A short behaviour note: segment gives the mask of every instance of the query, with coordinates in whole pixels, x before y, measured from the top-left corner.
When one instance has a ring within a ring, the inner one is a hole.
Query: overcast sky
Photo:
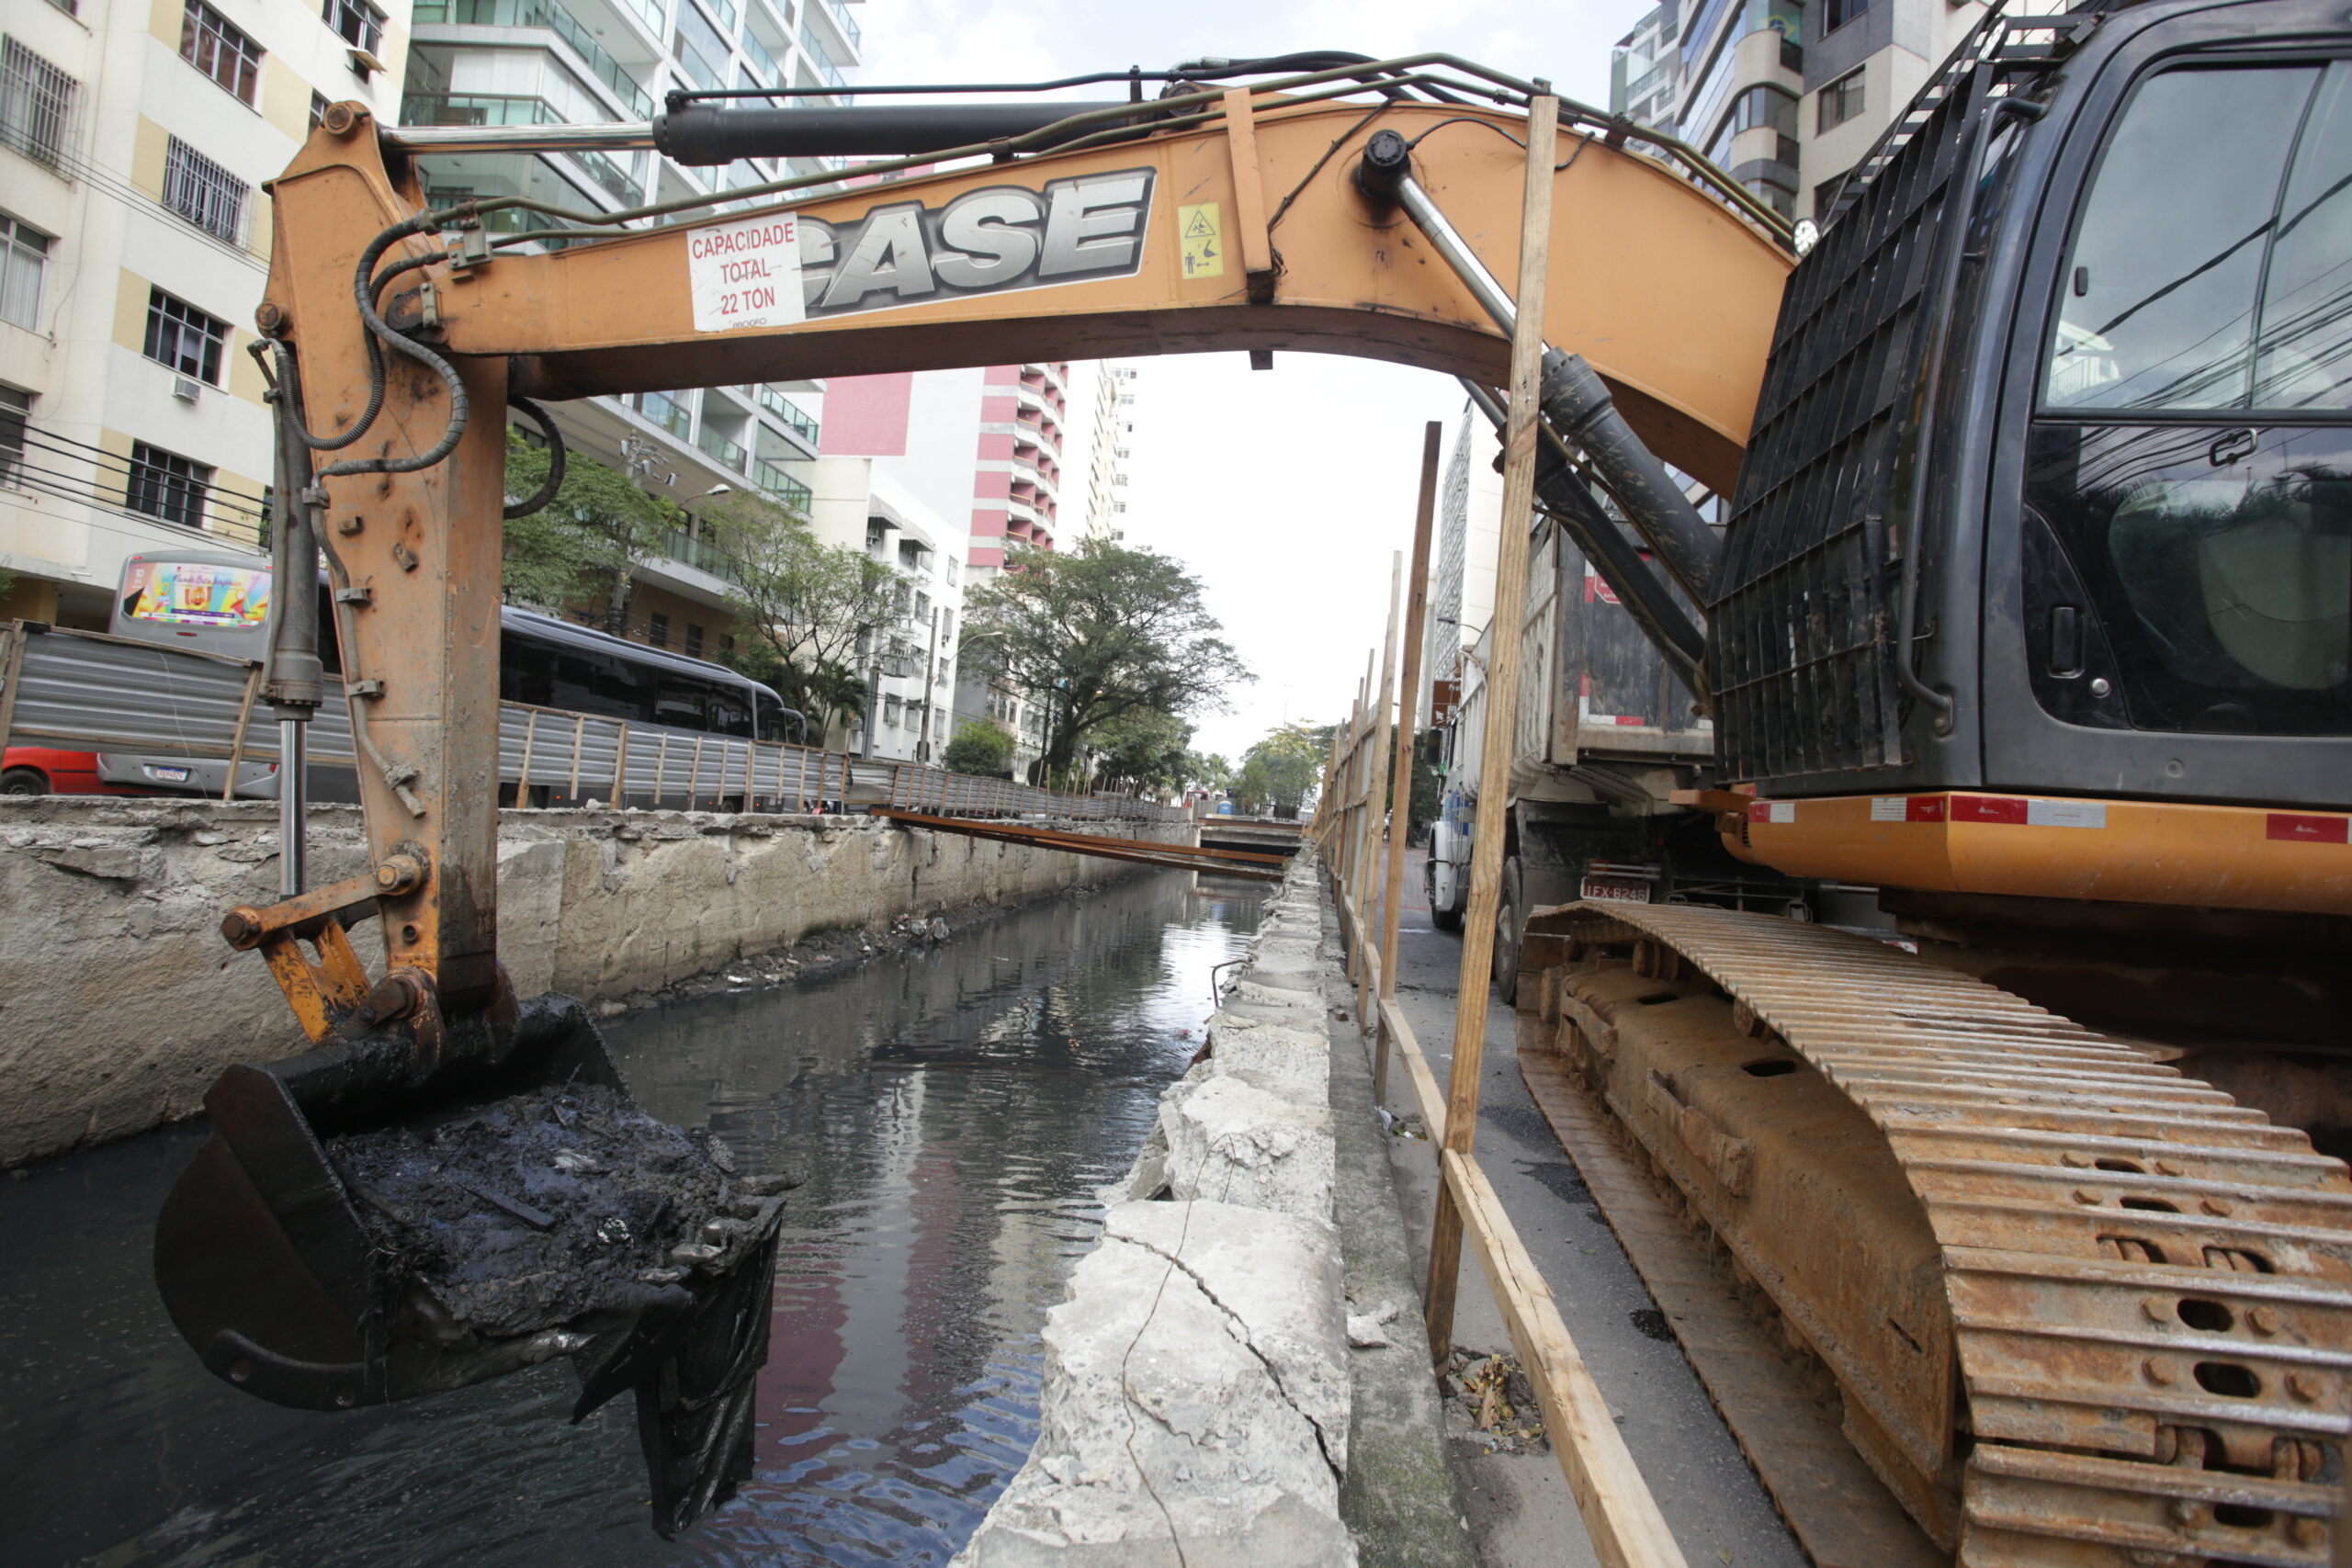
[[[1139,361],[1126,541],[1181,557],[1206,581],[1210,604],[1259,680],[1232,693],[1232,711],[1202,716],[1194,748],[1237,759],[1250,743],[1283,720],[1329,721],[1342,716],[1385,624],[1393,553],[1408,549],[1423,423],[1442,419],[1450,445],[1462,401],[1453,382],[1438,375],[1363,360],[1278,354],[1272,372],[1252,372],[1240,353]],[[872,83],[1039,80],[1137,65],[1155,70],[1206,56],[1250,58],[1311,49],[1347,50],[1382,58],[1439,49],[1525,78],[1548,77],[1564,96],[1606,106],[1609,49],[1649,7],[1650,0],[1183,0],[1159,4],[1087,0],[870,0],[857,7],[866,50],[858,78]],[[1063,538],[1075,538],[1085,504],[1085,472],[1075,452],[1065,475]]]

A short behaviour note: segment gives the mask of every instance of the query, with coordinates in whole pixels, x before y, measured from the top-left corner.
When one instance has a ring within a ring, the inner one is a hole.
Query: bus
[[[805,739],[805,721],[772,689],[721,665],[642,645],[511,605],[502,610],[501,700],[693,731],[767,740]],[[118,637],[254,660],[266,658],[272,606],[270,569],[248,556],[191,550],[135,554],[125,562],[108,627]],[[228,783],[228,762],[183,757],[67,751],[38,747],[9,747],[0,761],[0,794],[194,795],[219,798]],[[313,800],[356,800],[348,769],[316,765],[310,788]],[[277,791],[275,764],[240,764],[235,794],[243,798],[275,798]],[[320,593],[320,654],[330,676],[339,673],[338,648],[330,620],[332,594]],[[529,804],[548,804],[552,797],[539,785]]]

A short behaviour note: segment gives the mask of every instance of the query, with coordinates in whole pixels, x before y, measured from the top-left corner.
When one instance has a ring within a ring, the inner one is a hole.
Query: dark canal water
[[[1211,1005],[1211,968],[1239,953],[1263,900],[1258,886],[1161,874],[968,927],[945,944],[794,988],[716,996],[617,1021],[608,1032],[636,1095],[658,1116],[715,1128],[751,1171],[795,1166],[811,1179],[791,1196],[777,1284],[771,1359],[760,1380],[756,1474],[734,1503],[689,1535],[666,1544],[650,1531],[630,1397],[567,1427],[574,1379],[558,1365],[435,1399],[330,1416],[279,1410],[215,1382],[167,1325],[149,1278],[153,1215],[200,1135],[180,1128],[39,1165],[0,1186],[0,1563],[133,1565],[940,1563],[955,1552],[1025,1456],[1035,1434],[1040,1326],[1100,1223],[1093,1191],[1123,1171],[1151,1122],[1158,1092],[1183,1070]]]

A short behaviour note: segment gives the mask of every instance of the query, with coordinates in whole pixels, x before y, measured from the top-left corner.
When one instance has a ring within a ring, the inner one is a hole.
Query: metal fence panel
[[[1119,795],[1072,795],[932,767],[505,703],[501,708],[500,781],[522,789],[545,786],[567,796],[612,800],[616,778],[624,781],[623,802],[799,811],[821,800],[834,808],[888,804],[945,815],[1049,815],[1091,819],[1189,820],[1184,810]],[[278,760],[277,726],[266,702],[254,705],[238,750],[239,720],[256,666],[249,661],[97,634],[53,628],[39,634],[0,626],[8,659],[0,668],[0,706],[8,742],[162,757],[269,763]],[[354,766],[350,722],[344,702],[330,701],[310,724],[306,748],[313,766]]]

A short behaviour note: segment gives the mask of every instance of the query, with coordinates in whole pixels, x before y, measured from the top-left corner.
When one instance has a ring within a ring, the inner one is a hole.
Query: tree
[[[967,721],[960,726],[942,756],[942,764],[948,772],[1000,777],[1009,775],[1016,743],[1013,734],[989,719]]]
[[[601,601],[611,617],[625,626],[637,570],[661,554],[670,532],[684,525],[685,513],[674,503],[642,491],[620,472],[576,452],[569,454],[563,484],[546,508],[505,523],[503,587],[508,601],[556,608],[586,601]],[[509,429],[504,491],[512,501],[535,493],[548,473],[549,455]]]
[[[1193,728],[1187,722],[1164,713],[1138,709],[1104,723],[1094,731],[1096,789],[1131,788],[1140,793],[1162,788],[1181,789],[1186,782],[1190,754],[1186,749]]]
[[[1213,792],[1227,788],[1234,781],[1235,772],[1230,763],[1220,754],[1188,753],[1185,767],[1186,780],[1193,787]]]
[[[1292,724],[1277,728],[1249,749],[1234,788],[1238,805],[1245,811],[1253,813],[1270,808],[1295,813],[1309,790],[1318,782],[1328,759],[1330,728]]]
[[[1001,574],[967,593],[963,657],[967,666],[1001,678],[1046,712],[1048,737],[1043,763],[1047,777],[1068,777],[1082,745],[1105,725],[1133,713],[1155,713],[1178,718],[1227,706],[1226,691],[1253,678],[1218,634],[1221,625],[1205,610],[1201,582],[1170,557],[1092,538],[1061,554],[1015,546]]]
[[[748,674],[767,682],[820,728],[839,717],[862,714],[866,692],[865,668],[859,656],[903,614],[907,580],[897,570],[853,547],[826,545],[795,514],[755,495],[737,495],[711,503],[703,513],[709,534],[738,558],[729,601],[753,639],[737,663]]]

